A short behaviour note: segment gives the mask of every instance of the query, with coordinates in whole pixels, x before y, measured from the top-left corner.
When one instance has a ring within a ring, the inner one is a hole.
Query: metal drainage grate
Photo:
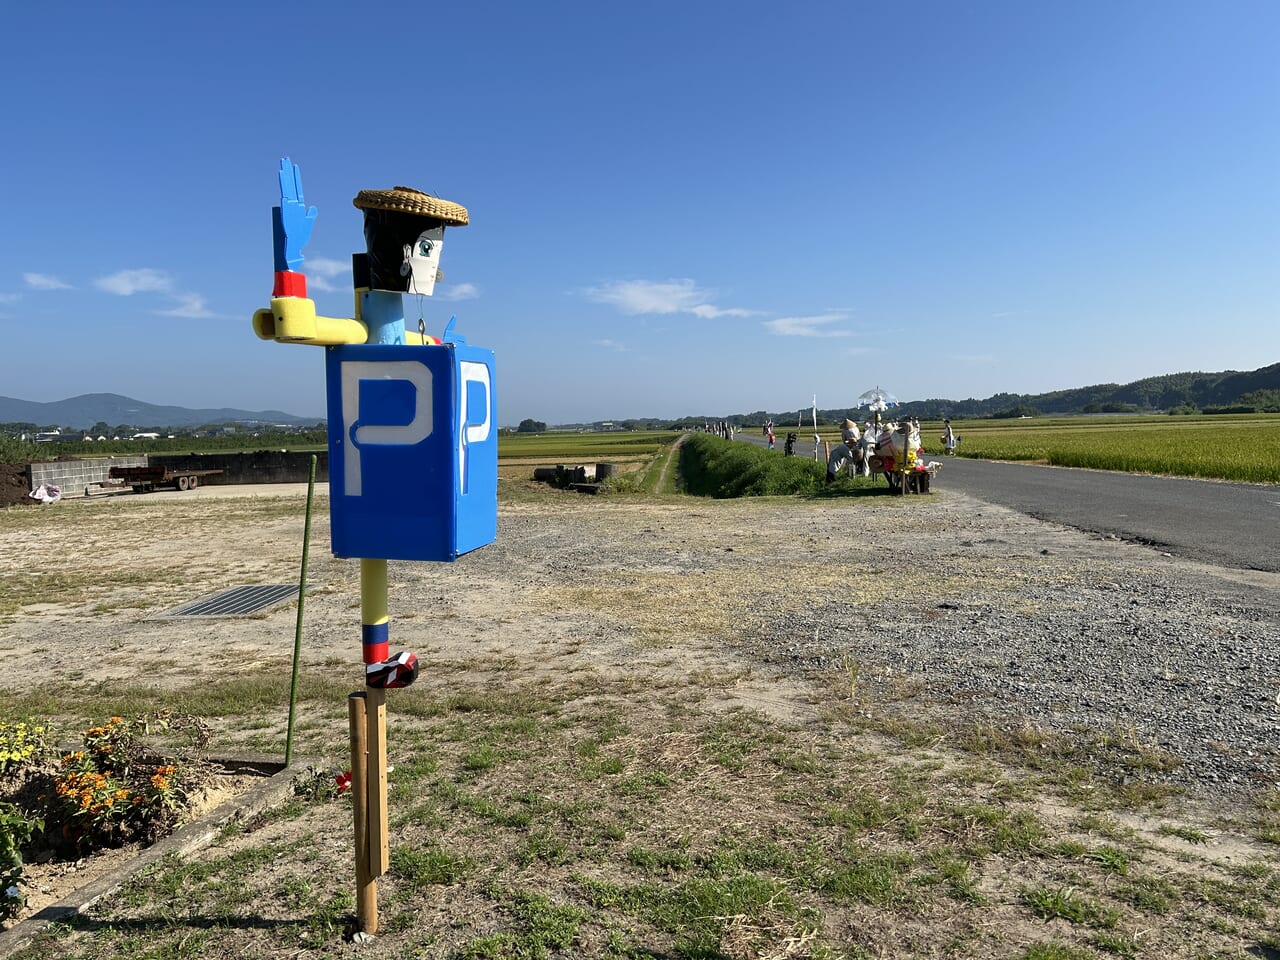
[[[162,619],[182,617],[237,617],[255,613],[296,597],[298,590],[297,585],[251,585],[230,588],[157,615],[154,619]]]

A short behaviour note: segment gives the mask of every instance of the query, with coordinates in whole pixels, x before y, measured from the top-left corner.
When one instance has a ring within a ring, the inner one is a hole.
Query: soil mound
[[[25,464],[0,464],[0,507],[6,507],[20,504],[35,505],[36,501],[27,496],[30,488]]]

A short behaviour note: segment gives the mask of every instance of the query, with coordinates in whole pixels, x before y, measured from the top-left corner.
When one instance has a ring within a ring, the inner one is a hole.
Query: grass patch
[[[1043,920],[1063,919],[1076,923],[1105,928],[1114,927],[1119,920],[1119,912],[1073,890],[1063,888],[1053,889],[1042,887],[1026,889],[1022,895],[1022,899],[1035,915]]]
[[[985,933],[990,903],[1017,903],[1028,918],[1066,922],[1072,932],[1027,950],[1084,950],[1128,957],[1131,926],[1156,931],[1142,941],[1144,955],[1174,955],[1179,942],[1264,923],[1280,892],[1279,872],[1265,864],[1218,869],[1208,864],[1163,878],[1140,872],[1143,844],[1100,812],[1054,823],[1018,792],[1001,788],[1017,778],[989,756],[984,777],[956,777],[957,765],[912,755],[906,746],[887,753],[836,746],[847,727],[787,725],[750,711],[717,712],[692,700],[675,716],[664,701],[631,699],[630,689],[577,677],[558,683],[511,684],[502,696],[458,685],[432,709],[399,716],[399,732],[391,739],[392,847],[379,939],[394,956],[550,957],[560,955],[694,958],[801,955],[835,958],[910,951],[914,929],[937,930],[940,916],[958,927],[955,944],[978,956],[997,946],[1000,925]],[[253,934],[259,957],[335,948],[350,919],[349,864],[323,850],[336,834],[345,850],[350,826],[346,803],[321,797],[223,833],[216,848],[183,864],[170,859],[103,903],[92,919],[72,922],[73,938],[56,943],[63,960],[129,956],[141,920],[162,945],[192,944],[191,957],[214,957],[215,944],[240,936],[265,902],[295,918],[290,925]],[[886,941],[850,942],[842,932],[868,911],[885,918]],[[525,717],[558,719],[532,730],[539,747],[515,760],[507,750],[530,735]],[[420,906],[424,896],[451,915],[450,925]],[[1032,886],[1014,886],[1029,871],[1038,877]],[[1076,840],[1080,830],[1105,842]]]
[[[263,669],[244,675],[225,675],[216,683],[201,681],[175,688],[162,689],[133,682],[104,681],[81,687],[73,684],[6,690],[6,709],[22,714],[84,718],[149,713],[157,703],[181,703],[184,712],[206,717],[246,717],[272,710],[287,711],[291,677],[287,661],[281,659],[276,669]],[[325,705],[344,704],[353,680],[334,675],[334,671],[311,667],[299,671],[298,701]]]
[[[1159,825],[1158,831],[1161,835],[1175,837],[1192,844],[1201,845],[1207,844],[1211,838],[1206,832],[1198,828],[1181,825],[1169,824]]]
[[[782,456],[780,452],[763,449],[750,444],[725,440],[709,434],[693,434],[680,447],[680,475],[686,493],[720,499],[750,496],[774,496],[817,492],[825,482],[826,466],[805,458]]]
[[[444,885],[457,883],[465,877],[468,871],[468,861],[465,856],[453,854],[436,845],[420,848],[402,845],[394,848],[390,855],[390,867],[400,877],[420,888],[432,885]]]

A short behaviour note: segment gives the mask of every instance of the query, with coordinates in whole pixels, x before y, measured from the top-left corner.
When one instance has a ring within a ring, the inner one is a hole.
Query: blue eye
[[[433,248],[431,241],[427,240],[419,240],[419,255],[423,257],[428,257],[431,255]]]

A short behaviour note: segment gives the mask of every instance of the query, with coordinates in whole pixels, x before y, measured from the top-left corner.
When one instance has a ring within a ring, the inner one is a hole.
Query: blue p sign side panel
[[[494,355],[490,350],[461,343],[447,344],[455,355],[455,395],[457,451],[457,471],[455,487],[457,503],[456,550],[460,555],[495,541],[497,532],[497,489],[498,429]]]
[[[332,550],[338,557],[447,561],[493,541],[496,536],[497,439],[493,352],[459,343],[436,346],[347,345],[326,348]]]

